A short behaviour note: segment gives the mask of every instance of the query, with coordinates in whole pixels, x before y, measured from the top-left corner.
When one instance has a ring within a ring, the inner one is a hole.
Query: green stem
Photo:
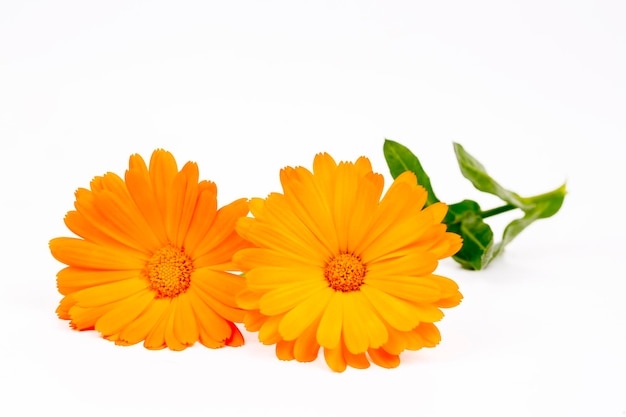
[[[482,218],[486,218],[505,212],[512,210],[517,208],[517,207],[511,204],[507,204],[502,206],[491,209],[486,211],[482,211],[479,213]]]

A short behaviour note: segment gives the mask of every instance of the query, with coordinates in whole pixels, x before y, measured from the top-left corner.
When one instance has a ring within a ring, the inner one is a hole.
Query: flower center
[[[184,249],[168,245],[157,250],[149,260],[146,265],[144,272],[148,279],[150,284],[150,288],[157,293],[157,298],[173,298],[182,293],[186,292],[190,285],[191,277],[194,267],[191,258],[185,254]]]
[[[330,287],[336,291],[349,292],[358,290],[362,284],[364,280],[366,272],[366,267],[361,261],[359,257],[351,253],[341,253],[329,260],[324,269],[324,276],[328,282]]]

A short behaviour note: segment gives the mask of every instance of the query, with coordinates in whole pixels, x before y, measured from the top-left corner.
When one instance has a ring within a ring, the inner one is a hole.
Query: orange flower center
[[[185,254],[184,249],[168,245],[156,251],[149,260],[144,271],[150,283],[150,288],[157,293],[157,298],[173,298],[182,293],[186,292],[190,285],[191,277],[194,267],[191,258]]]
[[[358,290],[362,284],[364,280],[366,272],[366,268],[359,257],[351,253],[342,253],[332,258],[326,265],[324,269],[324,276],[328,282],[330,287],[337,291],[348,292]]]

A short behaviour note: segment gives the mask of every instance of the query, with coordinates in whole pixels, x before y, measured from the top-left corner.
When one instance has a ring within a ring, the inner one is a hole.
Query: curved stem
[[[482,218],[486,218],[505,212],[512,210],[517,208],[517,207],[511,204],[507,204],[502,206],[491,209],[486,211],[482,211],[479,213]]]

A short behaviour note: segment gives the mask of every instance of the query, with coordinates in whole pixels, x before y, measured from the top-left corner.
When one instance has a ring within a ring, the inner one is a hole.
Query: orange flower
[[[440,333],[433,323],[444,317],[440,308],[457,306],[462,298],[455,281],[433,274],[440,259],[453,255],[461,246],[460,236],[448,232],[441,222],[447,211],[447,205],[437,203],[423,209],[427,193],[417,182],[414,174],[407,172],[397,178],[382,199],[383,176],[373,173],[369,159],[360,158],[354,163],[336,163],[328,154],[319,154],[314,158],[313,173],[302,167],[282,169],[280,178],[285,194],[273,193],[266,199],[252,199],[250,209],[255,218],[241,218],[237,224],[237,231],[257,247],[238,251],[233,259],[245,273],[247,288],[237,296],[238,304],[248,310],[244,320],[247,330],[259,332],[259,339],[265,344],[275,344],[278,359],[306,362],[315,360],[321,347],[328,365],[334,371],[343,372],[347,366],[366,369],[371,362],[389,368],[398,366],[400,352],[435,346],[440,340]]]
[[[149,169],[139,154],[131,156],[124,180],[112,172],[93,179],[89,189],[78,189],[76,193],[75,210],[67,213],[65,220],[67,227],[80,238],[61,237],[50,240],[51,255],[68,266],[57,274],[58,290],[64,297],[56,311],[60,318],[69,320],[72,327],[79,330],[96,329],[105,338],[121,345],[131,345],[143,341],[146,348],[182,350],[198,341],[208,348],[243,345],[243,336],[233,322],[242,322],[243,313],[236,305],[235,296],[244,286],[243,277],[227,272],[234,269],[231,261],[234,251],[249,246],[234,232],[235,221],[248,213],[247,199],[241,199],[217,210],[217,190],[214,182],[200,181],[197,164],[189,162],[179,172],[175,159],[168,151],[156,150],[151,157]]]

